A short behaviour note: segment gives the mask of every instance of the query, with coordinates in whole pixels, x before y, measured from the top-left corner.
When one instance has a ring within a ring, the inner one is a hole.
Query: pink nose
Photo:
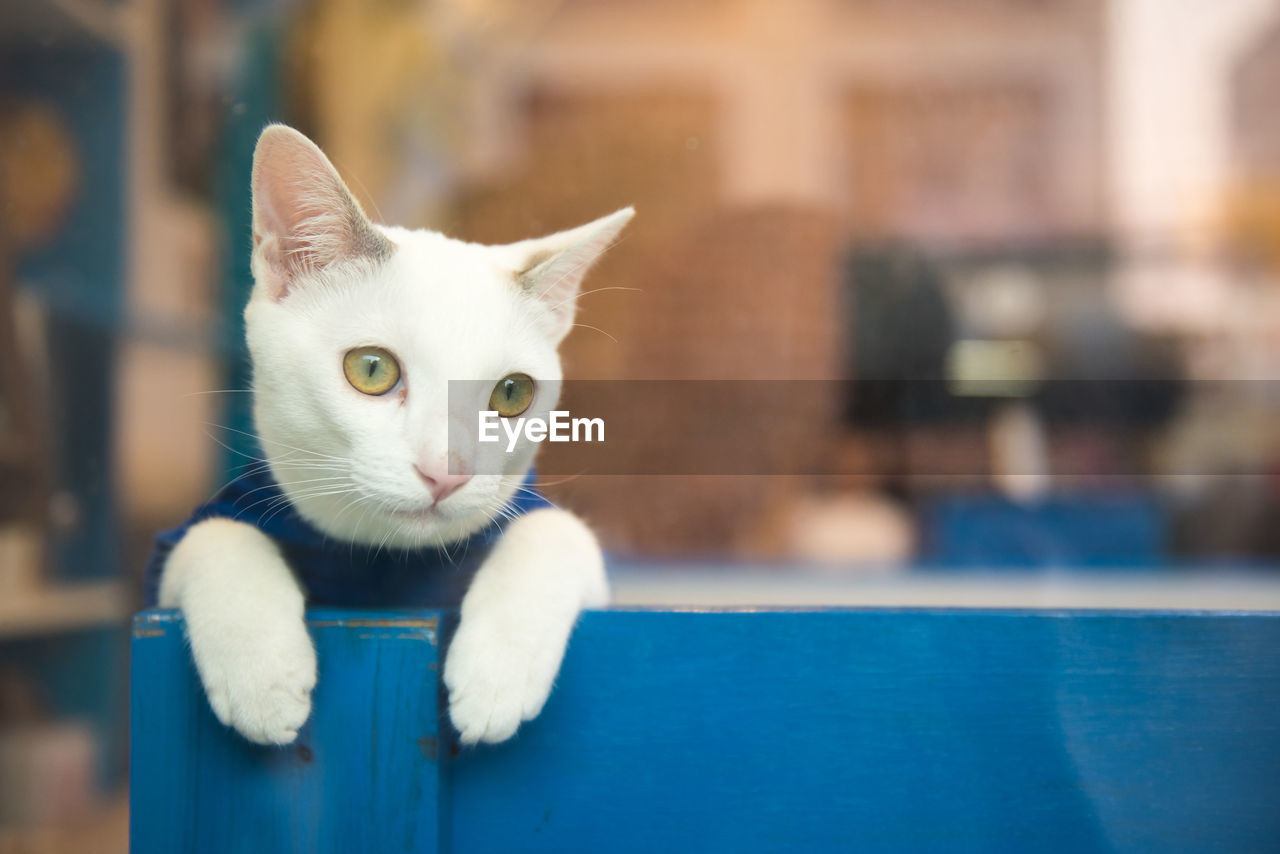
[[[415,464],[414,469],[431,493],[435,502],[440,502],[460,489],[471,479],[472,474],[452,474],[445,471],[436,471],[429,473]]]

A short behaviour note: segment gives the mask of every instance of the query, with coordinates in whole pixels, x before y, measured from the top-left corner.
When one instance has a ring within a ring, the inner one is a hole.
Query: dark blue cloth
[[[445,548],[431,547],[411,550],[371,547],[335,540],[316,530],[297,513],[264,465],[225,486],[211,501],[197,508],[184,525],[158,533],[144,575],[144,601],[148,608],[157,604],[161,572],[171,551],[194,524],[210,518],[223,517],[250,524],[269,535],[281,548],[285,558],[302,583],[311,604],[345,607],[450,607],[458,605],[475,571],[503,532],[506,522],[504,518],[465,540]],[[531,472],[507,508],[517,516],[553,504],[531,489],[536,476]]]

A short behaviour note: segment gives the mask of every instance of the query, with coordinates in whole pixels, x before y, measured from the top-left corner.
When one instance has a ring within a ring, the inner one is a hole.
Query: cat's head
[[[264,131],[257,145],[252,176],[255,286],[245,314],[253,370],[256,428],[272,473],[300,513],[324,533],[349,541],[405,547],[461,539],[496,518],[521,484],[537,447],[525,443],[504,461],[502,473],[477,473],[464,443],[449,444],[449,381],[462,379],[478,397],[472,412],[487,408],[488,391],[500,382],[517,407],[533,382],[526,416],[545,414],[553,408],[561,376],[557,346],[570,329],[582,276],[617,236],[634,212],[628,208],[576,229],[504,246],[485,246],[450,239],[435,232],[378,226],[368,219],[324,154],[305,135],[275,124]]]

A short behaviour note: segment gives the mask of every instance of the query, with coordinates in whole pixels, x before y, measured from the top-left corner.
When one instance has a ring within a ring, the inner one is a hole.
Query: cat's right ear
[[[256,147],[252,175],[253,221],[253,247],[252,267],[256,285],[275,301],[284,298],[306,277],[339,262],[358,259],[381,260],[392,254],[395,246],[372,225],[324,153],[307,137],[286,125],[274,124],[263,130]]]

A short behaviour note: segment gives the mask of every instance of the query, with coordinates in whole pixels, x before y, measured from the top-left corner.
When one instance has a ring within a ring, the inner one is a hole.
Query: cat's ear
[[[571,330],[580,285],[588,270],[613,243],[623,228],[634,215],[634,208],[627,207],[585,225],[540,238],[528,240],[502,247],[518,287],[537,298],[549,309],[553,322],[552,336],[557,342]]]
[[[395,246],[372,225],[326,156],[310,139],[289,127],[277,124],[268,126],[260,136],[255,151],[252,178],[254,248],[252,266],[257,287],[264,288],[270,299],[281,300],[306,276],[338,262],[363,258],[379,260],[390,256]]]

